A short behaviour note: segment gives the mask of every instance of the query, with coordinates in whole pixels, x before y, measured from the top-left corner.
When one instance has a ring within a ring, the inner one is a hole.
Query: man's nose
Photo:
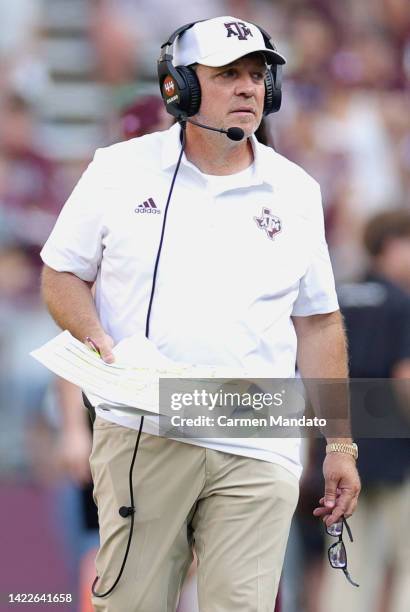
[[[245,75],[238,79],[235,90],[235,95],[241,95],[247,97],[251,97],[255,95],[255,83],[250,75]]]

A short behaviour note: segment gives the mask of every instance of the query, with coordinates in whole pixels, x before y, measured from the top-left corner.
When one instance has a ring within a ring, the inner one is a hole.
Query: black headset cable
[[[96,576],[91,588],[92,593],[95,597],[102,598],[108,595],[114,590],[120,579],[124,569],[130,548],[134,529],[135,513],[133,485],[133,469],[138,449],[144,421],[144,416],[141,416],[137,438],[129,470],[130,507],[123,506],[119,508],[119,513],[124,519],[131,515],[130,530],[127,545],[122,564],[118,575],[112,586],[105,593],[96,593],[95,586],[100,577]],[[171,199],[174,186],[181,162],[185,147],[186,141],[186,132],[185,134],[186,124],[182,119],[180,122],[182,135],[182,145],[170,187],[164,212],[164,217],[161,232],[160,240],[154,267],[153,277],[146,319],[145,332],[145,338],[149,338],[150,319],[157,278],[159,264],[164,238],[168,210]]]

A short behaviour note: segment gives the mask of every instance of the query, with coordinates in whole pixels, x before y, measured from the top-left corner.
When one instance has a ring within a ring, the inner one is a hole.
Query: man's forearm
[[[105,334],[98,317],[91,290],[91,284],[68,272],[58,272],[45,265],[42,276],[42,295],[52,317],[61,328],[69,330],[71,334],[81,341],[87,336],[98,338]]]
[[[306,384],[315,412],[326,418],[328,423],[325,433],[328,442],[351,442],[350,425],[348,380],[348,363],[346,338],[340,313],[332,313],[328,315],[319,315],[303,319],[299,317],[294,319],[298,340],[297,362],[300,373]],[[328,385],[318,383],[325,379],[330,379]],[[309,384],[309,380],[316,381]]]

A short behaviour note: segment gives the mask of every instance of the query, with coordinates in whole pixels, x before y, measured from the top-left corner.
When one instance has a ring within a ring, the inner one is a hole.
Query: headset
[[[197,74],[190,66],[174,66],[173,61],[175,40],[196,24],[204,19],[184,25],[177,29],[161,47],[161,53],[157,64],[159,84],[162,97],[168,112],[179,120],[185,117],[189,117],[198,113],[201,101],[201,89]],[[267,70],[265,78],[265,94],[263,114],[265,116],[280,110],[282,97],[282,65],[273,63]],[[275,51],[277,50],[269,34],[259,26],[252,24],[256,26],[263,36],[266,47]]]

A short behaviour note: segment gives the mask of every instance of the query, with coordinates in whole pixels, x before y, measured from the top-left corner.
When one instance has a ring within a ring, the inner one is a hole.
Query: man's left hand
[[[361,487],[359,475],[356,466],[355,459],[346,453],[332,452],[326,455],[323,466],[323,472],[325,480],[325,495],[319,500],[320,506],[313,511],[314,516],[320,517],[326,525],[328,527],[340,521],[343,515],[347,518],[352,515],[356,507]]]

